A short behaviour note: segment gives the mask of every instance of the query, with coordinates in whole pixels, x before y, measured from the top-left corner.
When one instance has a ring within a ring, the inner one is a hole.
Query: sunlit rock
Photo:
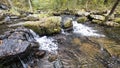
[[[94,14],[90,15],[91,18],[103,21],[105,20],[105,17],[101,15],[92,15]]]
[[[83,23],[87,21],[87,17],[79,17],[77,20],[78,23]]]
[[[115,27],[119,27],[120,25],[120,24],[112,21],[109,21],[105,22],[105,25]]]
[[[64,29],[71,28],[73,26],[72,22],[72,18],[68,18],[64,21],[63,26]]]
[[[114,21],[115,22],[119,23],[120,25],[120,18],[115,18]]]
[[[25,22],[24,26],[31,29],[40,35],[50,35],[55,33],[59,33],[61,30],[60,24],[61,18],[59,17],[50,17],[48,18],[41,22],[42,21],[32,22]]]
[[[90,15],[90,13],[85,11],[83,8],[81,11],[80,9],[77,13],[78,16],[86,16]]]
[[[92,22],[92,23],[99,24],[103,24],[102,21],[93,19]]]

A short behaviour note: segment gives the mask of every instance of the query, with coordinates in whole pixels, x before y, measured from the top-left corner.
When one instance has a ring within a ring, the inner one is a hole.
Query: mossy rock
[[[108,21],[104,23],[106,24],[105,25],[113,27],[120,27],[120,24],[112,21]]]
[[[40,22],[42,21],[32,22],[27,22],[23,25],[26,27],[31,29],[40,35],[50,35],[56,33],[60,33],[61,29],[60,24],[61,18],[59,17],[50,17],[48,18],[43,22],[44,21]]]
[[[91,14],[90,17],[90,18],[103,21],[105,20],[105,17],[101,15],[95,15]]]
[[[83,23],[87,21],[87,17],[79,17],[77,20],[78,23]]]
[[[65,20],[63,24],[63,28],[65,29],[70,28],[73,26],[72,21],[72,20],[73,19],[69,18]]]
[[[99,24],[103,24],[102,21],[93,19],[92,22],[92,23]]]
[[[120,25],[120,18],[115,18],[114,21],[115,22],[119,23]]]

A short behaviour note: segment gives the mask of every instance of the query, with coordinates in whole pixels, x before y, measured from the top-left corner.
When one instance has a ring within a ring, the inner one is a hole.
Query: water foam
[[[79,34],[83,35],[84,36],[92,36],[101,37],[105,37],[105,35],[100,34],[96,33],[99,31],[92,29],[92,28],[87,26],[80,23],[77,23],[77,21],[73,21],[73,32]]]
[[[34,39],[38,42],[40,46],[39,49],[45,50],[52,53],[57,54],[58,46],[56,40],[51,37],[44,36],[40,37],[33,31],[31,29],[30,31],[34,37]]]

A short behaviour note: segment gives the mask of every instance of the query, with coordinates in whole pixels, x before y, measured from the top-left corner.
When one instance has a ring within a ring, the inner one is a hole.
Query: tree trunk
[[[32,7],[31,0],[28,0],[29,5],[31,13],[33,11]]]
[[[109,18],[114,12],[120,1],[120,0],[116,0],[116,1],[112,8],[110,12],[105,18],[104,22],[106,22]]]

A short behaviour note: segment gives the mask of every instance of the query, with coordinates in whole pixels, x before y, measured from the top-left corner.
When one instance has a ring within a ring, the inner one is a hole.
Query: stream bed
[[[34,41],[38,43],[39,47],[38,49],[41,50],[45,50],[46,52],[45,56],[41,58],[35,57],[33,55],[25,56],[25,58],[21,58],[18,54],[18,57],[19,61],[11,62],[13,63],[9,62],[6,66],[3,66],[3,68],[120,68],[120,42],[119,44],[120,38],[120,28],[116,28],[101,26],[90,24],[84,24],[78,23],[75,21],[73,21],[73,30],[69,32],[65,31],[62,29],[60,34],[58,34],[51,36],[40,36],[30,29],[29,30],[29,34],[26,30],[25,33],[28,33],[28,34],[25,34],[25,38],[28,37],[26,41],[30,41],[24,44],[21,40],[19,40],[20,44],[19,45],[25,44],[23,45],[25,45],[34,40]],[[14,35],[14,31],[12,35],[7,38],[10,38],[12,40]],[[19,32],[22,31],[21,30],[16,33],[19,35],[19,33],[24,34],[24,31],[23,33]],[[21,38],[21,36],[22,35],[15,37],[17,38]],[[1,48],[2,48],[2,44],[0,47]],[[24,37],[22,39],[26,40],[24,38]],[[12,41],[14,42],[16,42],[17,41]],[[1,31],[0,34],[2,34]],[[30,54],[32,54],[31,51]],[[17,43],[16,45],[18,45]],[[0,63],[2,63],[1,61]]]

